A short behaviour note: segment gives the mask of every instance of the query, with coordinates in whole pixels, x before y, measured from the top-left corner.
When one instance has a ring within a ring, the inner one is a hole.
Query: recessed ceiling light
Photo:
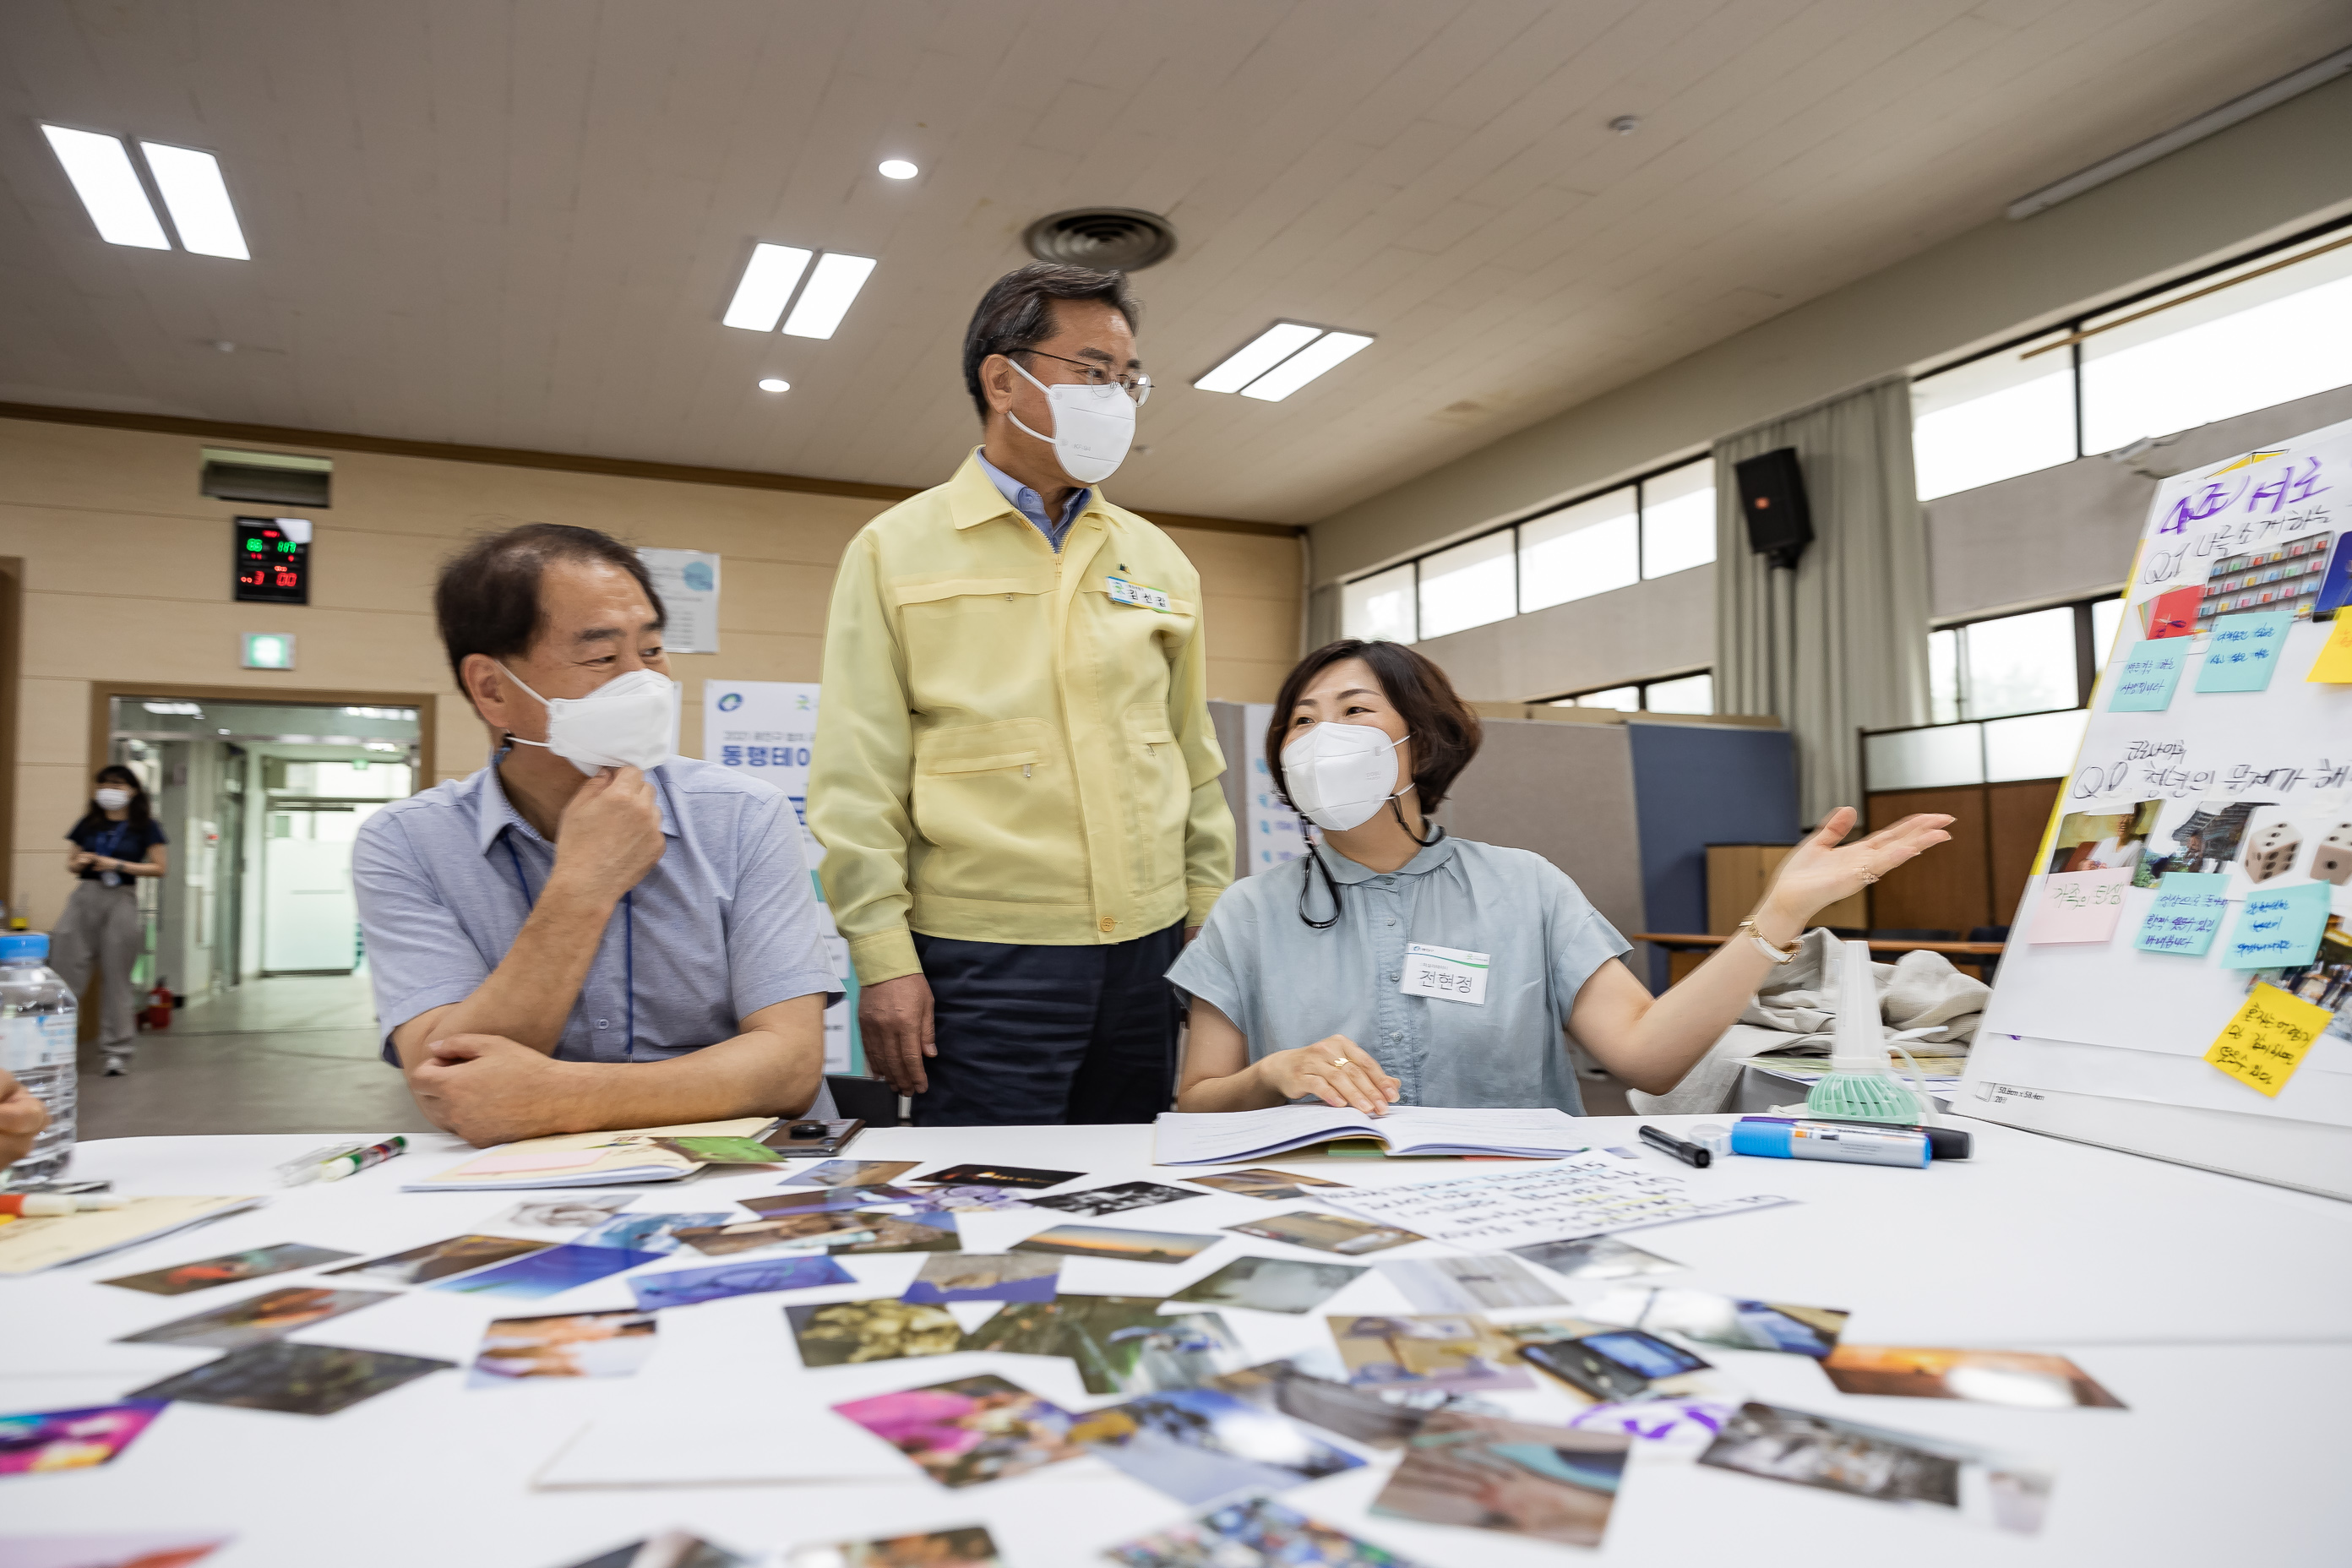
[[[790,390],[790,384],[783,379],[772,377],[761,379],[757,384],[758,388],[765,393],[779,394]]]
[[[1241,390],[1242,395],[1267,401],[1279,401],[1370,344],[1374,340],[1369,335],[1332,331]]]
[[[724,325],[763,332],[773,331],[812,254],[809,249],[762,243],[756,246],[723,320]]]
[[[1295,322],[1278,322],[1192,384],[1196,390],[1234,394],[1321,334],[1323,329]]]
[[[904,160],[894,159],[885,161],[878,165],[878,173],[889,179],[901,181],[912,179],[919,173],[917,165]]]
[[[121,142],[114,137],[45,124],[41,127],[102,239],[110,244],[169,250],[171,247]]]
[[[782,329],[784,334],[818,339],[830,339],[877,264],[873,258],[828,252],[820,258]]]
[[[146,142],[140,144],[184,248],[193,253],[247,260],[250,255],[215,157],[209,153]]]

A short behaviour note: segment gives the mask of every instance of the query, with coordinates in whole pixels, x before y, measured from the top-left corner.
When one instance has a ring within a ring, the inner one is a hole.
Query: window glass
[[[1916,477],[1919,499],[1929,500],[2073,460],[2076,456],[2071,355],[2063,349],[2025,359],[2026,353],[2065,336],[2062,331],[1916,381],[1912,389]]]
[[[1644,707],[1648,711],[1689,714],[1711,714],[1715,711],[1711,672],[1703,672],[1693,676],[1649,683],[1644,689]]]
[[[1549,705],[1608,709],[1623,711],[1637,711],[1640,708],[1640,689],[1637,686],[1627,685],[1558,700]]]
[[[2111,450],[2144,437],[2162,436],[2352,383],[2352,247],[2336,249],[2085,339],[2082,345],[2084,448],[2092,453]],[[2111,312],[2108,320],[2121,320],[2163,303],[2165,295]],[[2219,278],[2201,279],[2173,292],[2176,298],[2213,287]],[[2273,256],[2249,262],[2247,271],[2276,263]]]
[[[2079,700],[2075,671],[2074,612],[2070,605],[2051,609],[1969,624],[1963,629],[1965,717],[1978,719],[2074,706]]]
[[[1519,611],[1524,613],[1630,585],[1640,579],[1636,489],[1631,485],[1519,525]]]
[[[1914,729],[1864,737],[1866,787],[1872,791],[1936,787],[1982,783],[1984,777],[1981,725],[1964,723],[1935,728]]]
[[[1716,509],[1713,461],[1707,458],[1644,481],[1641,487],[1642,576],[1654,578],[1711,563],[1716,559]]]
[[[1509,617],[1514,613],[1512,532],[1507,529],[1423,558],[1419,563],[1419,626],[1421,637],[1427,639]]]
[[[1986,777],[1989,783],[2068,776],[2073,772],[2087,726],[2089,710],[2081,709],[1989,721],[1983,725]]]
[[[2093,651],[2097,669],[2105,669],[2124,616],[2125,601],[2119,596],[2095,602],[2090,606],[2093,628]]]
[[[1929,634],[1929,668],[1931,689],[1931,722],[1947,724],[1960,718],[1959,658],[1958,648],[1960,635],[1957,628],[1948,628]]]
[[[1342,591],[1342,633],[1349,638],[1411,643],[1416,640],[1414,612],[1414,567],[1410,563],[1345,584]]]

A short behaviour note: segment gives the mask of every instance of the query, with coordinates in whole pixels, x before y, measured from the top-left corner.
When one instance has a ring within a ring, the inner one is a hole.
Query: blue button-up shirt
[[[1080,487],[1071,493],[1057,522],[1048,521],[1040,493],[998,468],[985,458],[983,450],[975,450],[976,460],[1008,502],[1013,505],[1044,534],[1056,552],[1060,551],[1072,523],[1087,504],[1092,492],[1089,487]]]
[[[665,852],[610,918],[553,1055],[564,1060],[614,1063],[664,1060],[734,1036],[751,1014],[794,996],[841,993],[820,939],[824,926],[803,861],[797,819],[779,790],[729,768],[675,756],[654,770]],[[360,828],[352,869],[386,1059],[398,1065],[389,1037],[402,1023],[468,996],[506,956],[552,868],[555,848],[513,809],[491,767],[379,809]]]

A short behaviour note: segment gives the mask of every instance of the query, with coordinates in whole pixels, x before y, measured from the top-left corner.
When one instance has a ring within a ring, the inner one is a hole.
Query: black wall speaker
[[[1795,447],[1781,447],[1736,464],[1735,468],[1751,551],[1769,556],[1773,566],[1792,569],[1814,537],[1802,473]]]

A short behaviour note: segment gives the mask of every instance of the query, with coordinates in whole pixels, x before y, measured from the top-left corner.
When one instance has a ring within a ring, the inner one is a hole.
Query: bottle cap
[[[17,931],[0,933],[0,963],[39,962],[46,960],[49,951],[49,938],[47,933]]]

